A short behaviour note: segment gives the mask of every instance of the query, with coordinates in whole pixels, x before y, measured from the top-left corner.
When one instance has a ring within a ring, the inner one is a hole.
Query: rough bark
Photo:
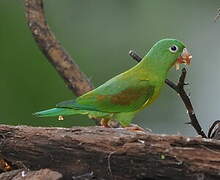
[[[24,169],[17,169],[19,170],[14,170],[0,174],[0,179],[3,180],[36,180],[58,180],[62,178],[62,175],[59,173],[58,172],[47,169],[43,169],[36,171],[31,171]]]
[[[27,167],[31,170],[38,170],[44,168],[49,168],[62,174],[65,179],[120,179],[167,179],[171,180],[193,179],[220,179],[220,141],[216,140],[189,137],[149,134],[138,132],[133,132],[121,129],[111,129],[99,127],[92,127],[58,128],[41,128],[22,126],[14,126],[0,125],[0,148],[1,156],[14,167],[19,168]]]

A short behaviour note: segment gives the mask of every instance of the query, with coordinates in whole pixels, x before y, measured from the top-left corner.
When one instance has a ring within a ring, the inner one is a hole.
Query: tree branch
[[[220,178],[220,142],[216,140],[178,136],[158,135],[133,132],[122,129],[117,129],[97,127],[87,127],[83,128],[79,127],[69,129],[67,128],[41,128],[22,126],[12,127],[14,126],[0,125],[0,151],[3,158],[18,168],[28,168],[33,171],[44,168],[48,168],[62,174],[65,179],[77,179],[77,177],[83,177],[80,179],[91,177],[98,179],[118,179],[122,180],[137,179],[149,179],[162,180],[166,179],[173,180],[196,179],[201,176],[207,180]]]
[[[65,81],[68,87],[78,96],[79,96],[93,89],[93,87],[84,73],[81,72],[78,66],[70,56],[64,49],[56,39],[52,32],[50,30],[45,18],[43,6],[43,0],[25,0],[25,8],[28,25],[36,42],[43,53],[54,67],[59,74]]]
[[[178,84],[176,84],[171,81],[167,79],[165,81],[166,84],[177,92],[180,96],[187,110],[188,116],[189,114],[190,122],[186,124],[191,124],[196,131],[198,135],[200,135],[204,138],[206,138],[207,137],[203,130],[202,129],[198,121],[196,116],[191,102],[190,99],[184,89],[185,84],[186,85],[185,81],[186,73],[186,69],[184,68],[183,67],[181,76],[180,76]],[[132,58],[138,62],[139,62],[143,59],[138,54],[131,50],[130,49],[129,54]]]

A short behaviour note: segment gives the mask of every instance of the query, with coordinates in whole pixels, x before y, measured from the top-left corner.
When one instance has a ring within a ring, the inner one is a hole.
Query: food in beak
[[[186,48],[184,48],[182,53],[181,54],[177,59],[176,63],[175,64],[176,70],[179,70],[179,65],[181,64],[185,64],[189,65],[191,61],[192,57],[192,56],[188,51]]]
[[[180,66],[178,62],[176,62],[175,65],[176,70],[179,70]]]

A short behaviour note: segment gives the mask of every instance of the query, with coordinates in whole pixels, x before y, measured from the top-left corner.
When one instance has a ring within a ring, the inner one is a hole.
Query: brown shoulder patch
[[[113,95],[111,95],[110,101],[112,102],[110,103],[121,105],[129,105],[131,104],[136,100],[138,99],[144,94],[142,93],[143,91],[147,93],[146,91],[146,87],[141,87],[143,88],[129,88],[124,90],[117,94]]]
[[[102,101],[108,98],[109,98],[110,95],[98,95],[97,98],[98,101]]]

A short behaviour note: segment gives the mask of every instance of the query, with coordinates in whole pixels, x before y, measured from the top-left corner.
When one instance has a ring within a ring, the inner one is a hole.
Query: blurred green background
[[[69,53],[74,57],[81,68],[97,87],[110,78],[137,64],[128,55],[129,49],[135,49],[140,55],[144,55],[155,42],[167,37],[183,40],[193,55],[192,65],[189,69],[188,78],[190,85],[187,90],[190,94],[196,113],[203,127],[206,131],[213,120],[220,119],[220,102],[219,98],[220,84],[220,21],[214,23],[214,18],[216,11],[220,6],[220,0],[205,1],[199,0],[135,0],[80,0],[45,0],[45,9],[48,23],[58,39]],[[26,24],[22,0],[0,0],[0,7],[0,68],[0,95],[1,103],[0,107],[1,113],[0,123],[18,125],[49,126],[61,126],[68,127],[82,125],[93,125],[93,122],[86,117],[78,116],[66,117],[64,121],[59,121],[55,118],[36,118],[32,116],[33,112],[52,107],[58,102],[74,98],[72,94],[38,48]],[[147,108],[136,117],[134,122],[144,127],[152,129],[155,133],[180,133],[186,135],[195,135],[194,129],[184,123],[189,121],[186,110],[176,93],[165,85],[160,97],[154,104]],[[173,69],[169,74],[169,79],[177,80],[180,73]]]

